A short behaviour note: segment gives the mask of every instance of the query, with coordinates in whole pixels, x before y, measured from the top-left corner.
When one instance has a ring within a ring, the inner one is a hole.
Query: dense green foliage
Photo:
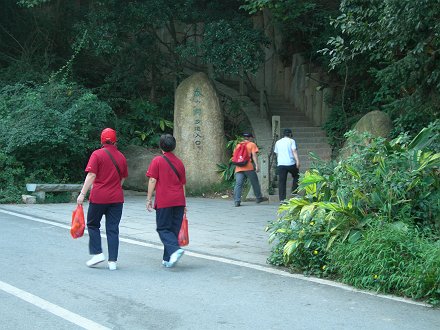
[[[102,127],[115,126],[115,117],[111,108],[88,91],[74,84],[53,83],[37,86],[18,84],[5,86],[0,91],[0,146],[3,158],[1,169],[5,176],[4,187],[5,191],[0,195],[0,199],[8,198],[12,201],[20,197],[15,192],[24,188],[23,182],[29,180],[38,180],[42,182],[74,182],[83,179],[83,169],[88,156],[92,150],[99,147],[99,137]]]
[[[413,229],[400,223],[377,226],[365,231],[362,239],[356,242],[337,243],[330,253],[331,267],[330,271],[335,271],[343,282],[363,289],[367,289],[385,293],[391,293],[416,299],[424,299],[431,303],[440,304],[440,242],[420,234]]]
[[[330,64],[333,69],[345,65],[359,65],[359,59],[364,67],[362,76],[369,78],[375,86],[369,90],[370,97],[369,102],[377,107],[390,113],[396,124],[395,132],[406,131],[415,132],[434,119],[433,116],[438,117],[439,109],[440,75],[440,65],[438,60],[440,24],[437,19],[440,12],[440,2],[436,0],[410,1],[373,1],[367,2],[356,0],[342,0],[340,7],[340,15],[332,21],[332,25],[339,31],[339,35],[330,39],[328,48],[323,51],[330,54]]]
[[[294,198],[280,209],[280,218],[269,225],[274,248],[269,262],[320,276],[331,275],[355,286],[439,302],[439,264],[438,243],[433,242],[439,238],[439,139],[440,61],[440,0],[249,0],[103,1],[3,0],[0,15],[0,202],[17,202],[26,181],[69,182],[82,180],[84,164],[91,151],[98,146],[100,129],[109,125],[118,129],[120,144],[157,145],[158,136],[173,129],[174,88],[193,70],[209,70],[215,75],[255,73],[261,65],[268,41],[263,32],[253,28],[250,17],[265,11],[266,28],[274,25],[282,33],[282,40],[272,40],[285,65],[289,66],[293,54],[301,52],[312,67],[317,64],[331,71],[322,86],[334,89],[333,112],[325,126],[333,147],[341,146],[345,139],[344,135],[364,113],[379,109],[389,113],[394,123],[392,141],[348,134],[351,138],[350,157],[337,163],[321,164],[300,179],[304,198]],[[225,105],[226,138],[231,140],[248,126],[238,103]],[[234,167],[229,164],[220,164],[220,172],[229,186],[232,182]],[[415,138],[420,129],[430,126]]]
[[[334,112],[325,126],[331,142],[336,147],[342,146],[344,140],[343,136],[361,116],[369,111],[378,109],[388,112],[394,122],[393,138],[403,132],[409,132],[414,135],[432,121],[439,117],[440,99],[440,63],[438,59],[440,46],[440,24],[438,20],[440,13],[440,0],[411,1],[377,0],[373,1],[353,0],[328,1],[312,0],[246,0],[243,8],[253,13],[266,9],[272,13],[276,24],[283,33],[283,47],[278,51],[289,64],[291,54],[300,51],[315,64],[321,64],[324,68],[328,66],[331,71],[327,84],[336,91],[332,103]]]
[[[424,252],[431,239],[440,239],[440,183],[438,169],[440,165],[440,155],[438,147],[440,123],[436,123],[425,129],[411,141],[404,134],[389,142],[381,138],[373,138],[363,135],[357,140],[352,137],[351,156],[333,166],[328,164],[307,172],[300,180],[299,190],[304,192],[304,196],[293,198],[285,205],[279,207],[280,216],[267,227],[271,234],[270,240],[275,243],[269,260],[272,264],[289,266],[293,269],[316,275],[327,274],[329,269],[337,275],[343,271],[331,255],[336,242],[341,250],[347,244],[355,245],[365,240],[369,232],[378,228],[391,228],[391,224],[406,228],[412,233],[420,232],[420,240],[417,235],[407,238],[427,245],[420,247]],[[357,259],[345,260],[346,264],[355,264],[361,260],[357,255]],[[389,282],[390,287],[385,292],[401,292],[399,288],[393,287]],[[383,236],[394,234],[384,229]],[[406,262],[403,255],[397,262]],[[364,142],[366,138],[370,139],[368,145]],[[394,253],[399,256],[399,249]]]
[[[2,152],[2,170],[10,170],[1,181],[2,196],[17,196],[16,190],[21,191],[24,181],[33,180],[44,182],[68,182],[82,180],[84,164],[91,151],[98,146],[100,130],[108,125],[118,129],[119,145],[130,144],[156,146],[161,133],[173,131],[174,91],[178,83],[189,74],[185,69],[205,70],[208,65],[217,73],[254,72],[262,61],[263,46],[266,41],[262,33],[252,28],[246,12],[239,10],[240,2],[235,0],[215,1],[182,0],[176,1],[98,1],[4,0],[0,14],[0,127],[0,144]],[[18,200],[14,197],[10,201]]]
[[[22,163],[18,162],[14,157],[8,155],[3,152],[0,152],[0,203],[12,203],[19,202],[24,187],[25,181],[25,169]]]

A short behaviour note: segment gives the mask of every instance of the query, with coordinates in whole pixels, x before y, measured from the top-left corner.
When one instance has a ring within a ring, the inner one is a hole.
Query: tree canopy
[[[262,10],[269,10],[274,16],[274,23],[282,31],[285,44],[283,53],[288,63],[292,53],[301,51],[314,62],[328,68],[334,77],[328,84],[340,90],[339,98],[334,107],[335,112],[327,125],[328,133],[342,136],[361,115],[374,109],[384,110],[390,114],[395,123],[394,136],[404,131],[414,134],[439,116],[440,73],[438,60],[440,41],[440,0],[411,1],[377,0],[370,1],[354,0],[323,1],[318,0],[245,0],[243,8],[253,14]],[[341,111],[347,120],[341,120]]]
[[[440,73],[439,55],[440,39],[440,0],[401,1],[323,0],[134,0],[130,1],[114,0],[101,1],[95,0],[59,1],[51,0],[4,0],[0,18],[0,85],[3,111],[12,117],[0,119],[0,125],[9,125],[8,120],[16,119],[28,109],[34,118],[44,122],[63,114],[62,104],[50,101],[48,88],[58,91],[69,91],[71,85],[89,98],[97,109],[110,109],[117,129],[121,132],[121,143],[156,145],[158,136],[172,129],[174,89],[185,76],[185,69],[212,69],[215,74],[239,74],[256,72],[264,60],[264,47],[270,42],[263,32],[253,25],[253,16],[265,11],[270,12],[271,22],[282,34],[281,48],[276,48],[285,65],[289,65],[293,54],[301,52],[309,62],[329,70],[328,85],[334,89],[333,113],[325,127],[334,141],[342,141],[343,135],[359,117],[369,111],[377,109],[389,112],[394,122],[394,136],[405,131],[412,135],[439,117]],[[12,129],[0,136],[0,148],[11,151]],[[98,123],[107,122],[108,110],[97,112],[90,118]],[[62,130],[55,130],[56,141],[63,141]],[[11,164],[25,160],[18,154]],[[84,104],[70,96],[72,104]],[[6,107],[17,107],[17,113]],[[76,133],[80,132],[77,125],[73,125]]]

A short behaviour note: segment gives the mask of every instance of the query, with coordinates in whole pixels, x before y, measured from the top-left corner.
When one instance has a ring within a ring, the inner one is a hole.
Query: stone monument
[[[205,73],[196,73],[183,81],[178,87],[175,94],[174,129],[174,135],[176,139],[177,145],[175,153],[183,162],[186,168],[187,182],[187,188],[193,191],[213,186],[212,184],[222,182],[216,165],[226,161],[224,126],[223,114],[217,94],[213,84]]]

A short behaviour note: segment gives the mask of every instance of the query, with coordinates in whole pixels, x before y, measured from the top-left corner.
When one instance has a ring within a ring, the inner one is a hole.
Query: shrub
[[[87,90],[75,84],[54,83],[40,86],[17,84],[0,89],[0,145],[6,154],[13,156],[25,166],[27,176],[42,170],[51,171],[58,180],[78,180],[83,178],[83,170],[86,161],[92,150],[99,146],[99,133],[106,126],[113,126],[114,114],[110,107]]]
[[[348,242],[335,244],[330,255],[332,271],[337,273],[343,282],[359,288],[373,290],[379,292],[396,294],[417,299],[424,299],[436,304],[440,303],[440,241],[435,242],[422,236],[402,223],[395,223],[375,227],[365,232],[362,239],[355,243]]]
[[[129,102],[130,111],[120,117],[119,124],[120,130],[123,137],[122,143],[123,142],[127,144],[144,145],[151,147],[156,147],[158,146],[161,134],[168,133],[172,133],[173,124],[172,121],[172,112],[167,110],[168,105],[156,104],[139,99]]]
[[[6,155],[4,152],[0,151],[0,203],[16,203],[20,201],[21,195],[24,191],[24,184],[25,170],[23,164],[19,162],[12,156]]]
[[[411,141],[404,135],[390,142],[383,139],[362,135],[357,139],[351,138],[353,154],[331,168],[327,165],[307,172],[300,179],[299,191],[304,192],[304,197],[293,198],[285,205],[280,206],[278,219],[270,223],[267,229],[270,233],[270,242],[275,242],[269,261],[275,264],[284,264],[294,269],[317,275],[322,274],[328,265],[328,254],[334,243],[348,241],[354,244],[362,237],[364,230],[382,224],[400,222],[416,227],[427,234],[439,232],[439,187],[438,168],[440,164],[440,154],[429,150],[438,138],[439,123],[437,122],[428,128],[424,129]]]

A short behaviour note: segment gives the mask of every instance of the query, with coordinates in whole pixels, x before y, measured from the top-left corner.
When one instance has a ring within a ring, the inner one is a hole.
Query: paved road
[[[87,259],[87,236],[73,241],[67,231],[72,204],[14,205],[0,205],[0,222],[2,230],[0,242],[2,257],[0,264],[0,329],[75,329],[81,327],[91,329],[107,328],[114,329],[371,329],[440,329],[440,310],[349,290],[345,287],[331,286],[331,282],[316,283],[299,276],[294,276],[264,264],[269,249],[263,229],[276,212],[276,205],[245,203],[243,207],[233,208],[230,201],[189,198],[189,212],[191,243],[177,268],[165,269],[160,264],[162,252],[154,227],[154,214],[144,211],[144,197],[127,197],[121,230],[122,237],[118,271],[110,272],[103,266],[96,269],[86,268],[84,263]]]

